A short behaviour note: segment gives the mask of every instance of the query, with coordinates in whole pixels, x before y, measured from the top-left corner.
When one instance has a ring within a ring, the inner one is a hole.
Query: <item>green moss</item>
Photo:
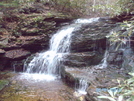
[[[0,2],[0,6],[9,7],[17,7],[18,6],[18,2],[14,1],[10,0],[12,1],[6,1]]]
[[[9,84],[9,81],[5,80],[0,80],[0,90],[2,90],[5,86]]]
[[[7,45],[1,44],[0,43],[0,48],[5,48],[6,46]]]

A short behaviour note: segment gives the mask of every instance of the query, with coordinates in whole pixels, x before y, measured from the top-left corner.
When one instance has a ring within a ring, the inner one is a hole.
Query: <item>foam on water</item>
[[[37,81],[44,81],[42,80],[48,81],[52,81],[56,79],[56,77],[52,75],[39,74],[35,73],[30,73],[32,74],[28,73],[22,73],[20,77],[22,79],[32,80]]]
[[[81,23],[82,24],[95,22],[99,20],[99,17],[95,18],[88,19],[84,19],[80,18],[82,19],[78,19],[74,22],[77,23]]]

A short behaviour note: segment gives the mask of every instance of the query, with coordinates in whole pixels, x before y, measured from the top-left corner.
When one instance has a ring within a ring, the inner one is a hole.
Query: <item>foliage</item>
[[[109,95],[110,96],[98,96],[98,98],[105,99],[109,99],[111,101],[133,101],[134,97],[134,73],[129,73],[132,77],[131,78],[126,80],[122,83],[118,80],[119,85],[117,85],[119,86],[115,88],[121,89],[121,92],[115,91],[116,92],[112,92],[111,90],[108,91]]]
[[[105,99],[109,99],[111,101],[133,101],[134,97],[134,73],[129,73],[130,76],[131,74],[131,78],[126,80],[122,83],[118,80],[119,85],[115,88],[117,88],[121,90],[120,92],[118,91],[114,91],[114,92],[110,90],[108,90],[109,96],[98,96],[98,98]],[[124,37],[130,37],[134,32],[134,21],[125,21],[121,24],[120,28],[121,26],[121,30],[124,30],[124,32],[113,32],[109,35],[106,37],[109,38],[112,43],[112,44],[117,43],[118,43],[117,49],[121,43],[127,44],[126,43],[126,41],[129,41],[127,40],[125,40]]]
[[[134,21],[125,21],[120,25],[121,29],[122,30],[125,32],[120,31],[116,32],[117,31],[112,31],[110,35],[109,35],[105,37],[109,38],[109,40],[111,43],[111,45],[118,43],[118,45],[116,49],[116,51],[121,44],[126,44],[128,40],[129,41],[132,41],[130,40],[129,40],[131,35],[134,33]]]
[[[11,1],[8,0],[0,2],[0,6],[7,7],[17,7],[18,6],[18,2],[14,1]]]
[[[133,8],[134,6],[134,1],[132,0],[100,0],[102,1],[98,0],[10,0],[12,1],[6,0],[6,4],[3,5],[8,5],[11,1],[16,3],[17,4],[22,5],[29,6],[35,3],[35,2],[39,2],[45,4],[47,4],[50,8],[54,8],[54,9],[59,11],[62,12],[67,13],[71,15],[77,16],[92,15],[90,14],[94,15],[93,14],[97,16],[106,16],[108,15],[113,16],[118,15],[124,12],[127,12],[128,13],[134,10]]]
[[[9,84],[9,81],[5,80],[0,80],[0,90],[2,90],[5,86]]]
[[[133,9],[134,11],[134,1],[132,0],[118,0],[118,4],[120,7],[122,12],[127,12],[128,13],[132,11]]]

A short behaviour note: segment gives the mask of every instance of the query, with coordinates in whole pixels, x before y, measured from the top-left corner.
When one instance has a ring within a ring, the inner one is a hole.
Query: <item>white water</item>
[[[29,74],[31,73],[22,73],[20,77],[18,78],[24,79],[31,80],[35,82],[44,81],[44,80],[47,81],[52,81],[56,79],[57,78],[51,75],[41,74],[35,73]]]
[[[59,31],[54,35],[50,41],[50,49],[48,51],[41,53],[40,53],[36,56],[34,58],[28,65],[27,68],[26,73],[35,73],[42,74],[51,75],[55,75],[60,74],[60,65],[59,65],[61,60],[62,60],[63,53],[68,53],[69,51],[69,50],[71,39],[72,32],[73,32],[75,28],[73,27],[69,27],[65,29],[63,29]]]
[[[86,80],[84,79],[80,79],[79,81],[79,85],[77,89],[77,92],[81,94],[85,94],[83,95],[87,94],[86,89],[87,91],[88,84]]]
[[[77,23],[81,23],[82,24],[95,22],[99,20],[99,17],[95,18],[85,19],[80,18],[82,19],[78,19],[74,22]]]
[[[96,67],[100,69],[107,68],[108,64],[107,61],[108,55],[109,57],[108,50],[106,50],[104,56],[102,60],[102,63],[96,66]]]
[[[77,20],[72,24],[68,26],[64,27],[55,34],[52,37],[50,41],[50,49],[48,51],[40,53],[38,53],[28,65],[26,64],[24,64],[24,68],[26,73],[29,73],[33,75],[35,74],[36,76],[33,77],[33,78],[37,76],[40,80],[40,77],[36,75],[39,74],[41,74],[45,80],[45,76],[47,76],[46,79],[49,76],[54,77],[51,79],[58,77],[56,76],[60,76],[61,69],[61,65],[60,64],[62,63],[60,63],[63,58],[64,54],[66,54],[70,52],[70,48],[72,32],[75,30],[79,29],[79,26],[80,28],[82,24],[87,23],[91,23],[99,20],[99,18],[93,18],[91,19],[79,19]]]

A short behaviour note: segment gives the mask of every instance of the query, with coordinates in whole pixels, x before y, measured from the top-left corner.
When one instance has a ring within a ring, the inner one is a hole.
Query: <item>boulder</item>
[[[106,100],[102,100],[97,98],[97,96],[103,95],[107,95],[108,97],[108,92],[106,92],[110,89],[114,89],[112,88],[118,85],[117,79],[118,77],[118,80],[123,81],[128,77],[127,73],[128,72],[120,69],[104,68],[106,69],[99,69],[95,66],[85,67],[86,68],[68,67],[66,66],[64,70],[62,72],[63,79],[69,86],[74,87],[77,85],[79,85],[81,84],[77,84],[79,80],[83,79],[86,80],[89,85],[87,89],[87,93],[86,97],[85,97],[87,101],[108,101]]]
[[[0,50],[0,56],[4,54],[5,54],[5,50],[1,49]]]
[[[105,50],[106,48],[106,35],[108,35],[112,29],[116,27],[117,25],[109,20],[110,21],[105,22],[106,20],[103,21],[103,20],[100,21],[88,24],[83,24],[81,28],[74,32],[72,39],[71,50],[74,52],[79,52],[94,51],[92,50],[96,51]]]
[[[96,52],[82,52],[80,53],[71,53],[64,56],[63,64],[66,66],[73,67],[77,67],[82,68],[87,66],[96,65],[99,63],[101,62],[99,61],[101,61],[103,57],[102,56],[104,55],[100,55]]]
[[[122,67],[123,59],[124,61],[123,56],[123,51],[119,50],[120,51],[109,51],[109,56],[108,54],[107,61],[108,65],[112,65],[109,67],[116,68],[121,68]]]
[[[30,56],[30,52],[22,49],[13,49],[15,50],[6,51],[5,53],[5,57],[12,60],[21,59],[22,59],[28,56],[29,54]]]

